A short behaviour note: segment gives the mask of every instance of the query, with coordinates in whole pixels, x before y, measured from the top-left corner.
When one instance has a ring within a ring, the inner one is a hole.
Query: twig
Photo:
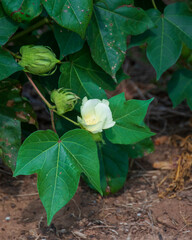
[[[72,199],[72,200],[77,208],[79,212],[79,216],[78,216],[80,220],[81,216],[81,211],[79,207],[74,199]]]
[[[57,134],[56,127],[55,129],[54,117],[54,113],[52,109],[50,110],[51,122],[53,131]]]
[[[48,18],[45,18],[43,19],[30,27],[25,30],[21,32],[20,32],[11,38],[9,41],[10,42],[24,36],[25,35],[44,25],[45,24],[49,23],[49,22]]]
[[[139,89],[135,83],[135,81],[134,83],[131,79],[130,82],[134,88],[137,92],[141,99],[146,100],[146,98],[140,89]]]
[[[8,175],[12,176],[12,174],[10,172],[0,169],[0,173],[1,172],[5,174],[9,174]]]
[[[32,79],[29,75],[28,73],[25,73],[29,81],[32,85],[36,91],[37,93],[43,101],[47,106],[50,110],[51,109],[54,108],[52,106],[45,98],[39,90],[35,84]]]
[[[38,193],[32,193],[30,194],[24,194],[14,195],[14,197],[25,197],[38,195]]]
[[[89,227],[89,229],[102,228],[117,228],[115,226],[111,226],[101,225],[97,225],[95,226]]]
[[[1,48],[8,52],[15,58],[17,59],[21,59],[22,57],[21,56],[16,54],[8,49],[4,47]]]

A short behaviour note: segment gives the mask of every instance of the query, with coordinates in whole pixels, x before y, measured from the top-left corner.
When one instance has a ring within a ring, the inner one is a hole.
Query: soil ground
[[[128,178],[124,187],[120,192],[112,196],[103,198],[81,182],[78,190],[74,198],[61,210],[57,213],[49,227],[46,224],[46,213],[39,199],[36,187],[36,176],[24,176],[14,179],[5,172],[0,174],[0,240],[55,240],[64,239],[68,240],[83,239],[104,240],[102,239],[116,240],[133,240],[141,239],[174,240],[178,239],[187,240],[192,239],[192,183],[189,181],[181,191],[177,193],[176,197],[171,199],[167,197],[162,199],[158,197],[158,193],[159,189],[158,185],[164,177],[168,175],[168,170],[157,170],[153,169],[152,164],[160,162],[178,158],[178,149],[166,143],[161,143],[161,137],[157,144],[155,152],[141,159],[135,160],[139,169],[135,165],[135,170],[130,171]]]

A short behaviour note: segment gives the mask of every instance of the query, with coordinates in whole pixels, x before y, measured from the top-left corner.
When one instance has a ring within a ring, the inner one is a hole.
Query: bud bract
[[[60,89],[54,90],[52,91],[51,96],[51,100],[54,104],[55,103],[57,111],[58,114],[61,115],[69,111],[72,111],[74,108],[76,104],[78,99],[79,99],[78,96],[71,92],[68,92],[67,89],[61,88]]]
[[[56,69],[56,64],[60,62],[60,60],[58,60],[52,50],[47,47],[41,46],[27,45],[21,47],[20,52],[22,56],[21,61],[20,59],[19,64],[23,67],[25,72],[27,72],[31,73],[35,75],[50,75],[54,73]]]

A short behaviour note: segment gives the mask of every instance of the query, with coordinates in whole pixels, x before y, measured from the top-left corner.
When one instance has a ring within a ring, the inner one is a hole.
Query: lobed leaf
[[[112,143],[117,144],[133,144],[142,140],[149,137],[155,135],[147,127],[143,125],[143,121],[147,112],[148,107],[150,103],[151,103],[153,99],[147,100],[130,100],[126,101],[125,98],[124,93],[122,93],[109,99],[110,104],[110,108],[112,112],[113,120],[117,123],[111,128],[106,130],[106,136]]]
[[[37,184],[40,198],[46,210],[48,224],[50,224],[54,214],[64,206],[74,195],[77,189],[81,173],[84,173],[94,187],[98,191],[102,194],[100,185],[99,166],[99,160],[97,154],[97,148],[92,136],[87,131],[78,129],[67,132],[60,138],[52,130],[38,131],[30,135],[24,142],[19,151],[16,169],[13,176],[24,175],[29,175],[34,173],[38,173],[38,182]]]
[[[164,72],[173,65],[175,64],[181,54],[182,48],[182,41],[190,48],[192,49],[192,27],[191,29],[192,21],[192,12],[190,11],[185,3],[175,3],[167,6],[164,11],[164,16],[158,10],[152,9],[148,11],[149,15],[154,22],[156,26],[155,28],[149,30],[143,34],[132,38],[132,42],[130,46],[136,46],[147,42],[147,56],[149,60],[155,69],[157,74],[157,79],[159,79]]]
[[[106,72],[111,75],[115,78],[116,73],[122,64],[124,60],[125,54],[127,47],[126,43],[128,34],[135,35],[139,34],[145,31],[153,26],[153,23],[144,11],[131,5],[122,5],[122,0],[115,1],[103,0],[105,1],[98,2],[94,5],[94,9],[92,19],[88,28],[87,37],[88,43],[91,49],[91,53],[94,60]]]
[[[158,27],[151,30],[152,32],[151,37],[149,37],[147,41],[148,45],[147,52],[147,56],[149,60],[155,69],[157,74],[157,79],[159,79],[163,72],[164,72],[174,64],[175,64],[179,57],[181,53],[182,47],[182,42],[178,35],[177,30],[177,29],[173,27],[171,23],[167,20],[165,15],[165,17],[161,16],[161,13],[157,10],[150,10],[149,14],[155,23],[156,27]]]

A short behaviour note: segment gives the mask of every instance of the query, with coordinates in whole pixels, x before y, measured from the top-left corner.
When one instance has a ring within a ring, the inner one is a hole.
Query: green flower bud
[[[61,88],[60,89],[54,90],[52,91],[51,96],[51,100],[54,104],[55,103],[57,111],[58,114],[61,115],[69,111],[72,111],[74,108],[79,98],[78,96],[71,92],[67,92],[67,89]]]
[[[54,73],[56,69],[56,64],[60,62],[60,60],[58,60],[52,50],[47,47],[41,46],[26,45],[21,47],[20,52],[22,56],[21,61],[20,59],[19,64],[23,67],[25,72],[27,72],[31,73],[35,75],[50,75]]]

